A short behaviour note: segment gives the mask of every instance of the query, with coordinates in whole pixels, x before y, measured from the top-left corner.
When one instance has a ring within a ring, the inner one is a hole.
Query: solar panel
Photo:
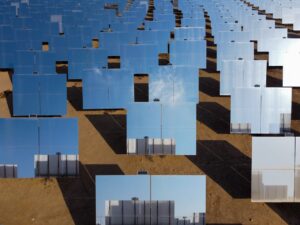
[[[164,200],[173,199],[175,202],[175,217],[181,219],[185,216],[189,219],[197,224],[204,224],[203,221],[193,221],[193,213],[201,213],[205,214],[206,210],[206,193],[205,189],[206,185],[206,180],[205,176],[181,175],[164,175],[160,176],[151,176],[151,183],[152,199],[160,200]],[[185,198],[179,198],[183,195],[193,195],[193,200]],[[173,189],[175,191],[167,191]],[[193,187],[188,184],[193,184]],[[185,206],[189,205],[189,207]]]
[[[132,175],[124,176],[115,175],[113,176],[96,176],[96,219],[96,223],[105,224],[105,201],[110,200],[130,200],[134,197],[145,200],[150,200],[150,181],[148,176],[130,176]],[[122,185],[126,191],[121,192],[116,189],[118,185]]]
[[[184,19],[185,18],[193,18],[194,20],[199,19],[199,20],[203,20],[204,16],[204,9],[202,3],[198,2],[191,2],[191,4],[187,5],[183,6],[185,7],[180,7],[178,8],[182,11]]]
[[[96,223],[105,224],[119,224],[123,221],[129,224],[134,224],[133,217],[138,221],[143,221],[148,224],[150,220],[155,221],[160,221],[162,225],[166,223],[175,224],[191,224],[204,225],[206,209],[205,207],[206,197],[206,180],[204,176],[182,176],[174,175],[168,176],[130,175],[123,176],[116,175],[112,176],[96,176]],[[191,195],[191,198],[182,198],[180,193],[184,193],[185,197]],[[118,191],[117,187],[123,186],[122,192]],[[140,210],[135,212],[134,208],[139,208]],[[186,207],[187,200],[189,207]]]
[[[3,25],[5,26],[0,26],[0,41],[8,41],[13,40],[15,39],[14,30],[12,26]]]
[[[222,71],[222,61],[225,60],[236,60],[240,59],[247,60],[254,60],[254,43],[246,42],[232,42],[228,43],[218,43],[217,50],[217,69],[218,71]]]
[[[127,44],[131,42],[131,43],[136,41],[136,32],[131,33],[121,32],[116,32],[112,31],[114,32],[100,32],[99,34],[99,38],[100,46],[105,49],[107,50],[109,56],[120,56],[121,54],[121,45],[123,44]]]
[[[15,48],[15,42],[13,41],[1,41],[0,44],[0,68],[3,69],[12,68],[14,67],[15,59],[15,52],[14,54]]]
[[[162,117],[162,138],[171,138],[175,139],[176,143],[176,155],[196,155],[196,141],[195,143],[196,137],[196,105],[187,103],[182,105],[178,104],[167,105],[162,108],[163,112]]]
[[[35,72],[37,72],[36,69],[35,65],[36,63],[36,56],[35,52],[31,51],[16,51],[15,69],[15,72],[18,74],[31,74]]]
[[[251,38],[250,32],[244,31],[222,31],[218,32],[218,35],[216,35],[214,40],[216,44],[224,42],[227,43],[234,41],[235,42],[250,42]]]
[[[65,115],[67,111],[66,90],[66,75],[44,75],[40,76],[34,75],[14,75],[13,78],[13,112],[14,116],[37,115]]]
[[[192,103],[170,104],[148,103],[135,103],[130,105],[129,105],[127,113],[127,139],[161,138],[162,140],[167,139],[174,139],[176,143],[176,152],[172,150],[172,154],[181,155],[192,155],[196,154],[196,106]],[[132,152],[129,148],[127,152]]]
[[[295,184],[295,170],[295,137],[252,137],[252,193],[251,197],[252,201],[267,202],[294,202]]]
[[[22,152],[20,151],[29,152],[38,152],[38,140],[36,126],[37,128],[37,120],[31,119],[0,119],[0,125],[2,133],[0,137],[1,148],[1,152],[13,150],[12,151]]]
[[[39,74],[48,74],[53,75],[51,74],[56,74],[56,66],[57,56],[54,52],[48,51],[39,51],[37,52],[36,53],[36,70],[37,70]]]
[[[212,25],[213,29],[212,28],[212,33],[214,36],[217,35],[217,32],[224,31],[241,31],[241,25],[237,23],[233,22],[216,21],[212,21]]]
[[[34,155],[35,171],[35,176],[75,176],[79,174],[79,168],[78,145],[78,123],[77,119],[40,119],[39,124],[39,133],[40,149],[39,154]]]
[[[149,69],[154,67],[158,65],[158,60],[159,50],[157,45],[151,44],[130,44],[126,45],[121,46],[121,68],[124,69],[130,70],[135,74],[145,74],[149,73]]]
[[[99,70],[96,69],[92,70],[86,71],[87,75],[83,82],[83,89],[84,109],[91,109],[116,108],[126,108],[128,104],[133,102],[133,76],[132,72],[124,70],[114,70],[116,69],[108,70]],[[194,67],[178,66],[167,66],[165,67],[156,67],[151,69],[149,85],[149,91],[150,101],[154,101],[158,100],[162,103],[179,103],[192,102],[196,103],[199,101],[198,90],[198,69]]]
[[[160,30],[170,31],[174,29],[175,25],[175,20],[173,21],[147,21],[143,22],[145,23],[145,30],[155,30],[162,31]]]
[[[128,116],[127,121],[127,138],[143,138],[146,136],[150,137],[157,138],[161,137],[161,120],[162,114],[161,110],[162,106],[160,104],[152,103],[135,103],[130,105],[129,104],[127,115]],[[141,129],[144,132],[140,133]],[[147,116],[147,115],[151,115],[152,116]]]
[[[261,34],[260,31],[262,29],[275,29],[275,21],[273,20],[268,20],[260,18],[255,19],[252,15],[247,16],[249,17],[244,18],[243,24],[245,25],[243,26],[245,31],[250,31],[251,39],[252,40],[258,40]],[[259,43],[258,44],[259,46]]]
[[[13,76],[13,89],[14,87],[13,96],[13,110],[14,116],[21,115],[35,115],[39,114],[40,110],[39,99],[39,80],[37,76],[30,75],[28,76]]]
[[[14,164],[18,166],[18,177],[34,177],[33,164],[33,155],[38,153],[38,146],[37,125],[37,121],[29,119],[0,119],[0,128],[1,132],[0,139],[0,156],[1,154],[0,164]]]
[[[276,49],[280,46],[278,45],[274,45],[276,42],[280,44],[285,40],[282,38],[271,38],[269,39],[261,40],[261,41],[257,43],[257,51],[262,52],[266,52],[271,51],[273,44],[275,49]]]
[[[264,134],[276,134],[289,131],[291,124],[291,111],[292,93],[290,88],[235,88],[232,93],[231,102],[231,133],[241,133]]]
[[[199,81],[198,76],[198,68],[194,67],[182,66],[166,66],[154,68],[150,75],[149,88],[149,101],[155,101],[159,100],[159,102],[164,103],[180,103],[191,102],[198,103],[199,101],[198,85]]]
[[[16,58],[14,68],[14,74],[20,74],[18,75],[25,74],[56,74],[56,54],[51,52],[35,51],[30,50],[28,51],[16,51]]]
[[[145,30],[139,30],[137,33],[137,39],[139,43],[148,44],[153,44],[158,45],[158,51],[161,53],[167,53],[168,51],[168,42],[170,38],[170,33],[169,31],[165,31]]]
[[[34,163],[34,156],[45,155],[54,155],[59,152],[61,153],[64,158],[62,158],[65,163],[66,159],[66,154],[70,155],[70,168],[74,167],[77,162],[75,157],[78,153],[78,123],[77,119],[68,118],[68,119],[57,118],[29,119],[13,119],[0,119],[0,130],[2,131],[0,139],[0,153],[1,155],[0,164],[12,164],[18,167],[17,176],[21,178],[29,178],[35,176],[35,172],[33,167]]]
[[[169,13],[155,13],[154,16],[154,20],[161,21],[174,21],[175,19],[175,15],[171,12]]]
[[[76,35],[66,35],[67,43],[68,43],[67,45],[69,49],[72,48],[79,48],[84,47],[82,48],[87,48],[86,43],[84,43],[83,37],[79,35],[78,34],[77,32]]]
[[[190,41],[199,40],[204,40],[206,33],[205,28],[203,27],[182,27],[180,28],[175,28],[174,31],[175,40],[192,40]]]
[[[172,41],[170,44],[170,61],[172,65],[180,65],[191,66],[201,68],[206,68],[206,43],[205,39],[200,41]]]
[[[100,31],[95,31],[92,26],[86,25],[84,25],[76,29],[77,31],[77,35],[81,37],[83,44],[83,46],[88,47],[92,47],[91,40],[98,37],[98,32]]]
[[[68,57],[69,48],[74,47],[70,42],[72,42],[65,36],[52,36],[50,40],[49,39],[49,44],[51,47],[50,51],[56,53],[57,61],[67,61]]]
[[[182,18],[181,22],[181,26],[184,27],[205,27],[205,21],[204,16],[203,18],[199,19],[201,18]]]
[[[84,71],[88,69],[98,68],[102,68],[107,67],[107,56],[108,56],[106,51],[102,49],[89,48],[83,49],[85,48],[79,48],[77,49],[71,49],[69,54],[68,65],[68,79],[83,79],[85,74]]]
[[[138,23],[143,20],[143,18],[146,14],[146,12],[144,12],[144,8],[142,8],[136,9],[138,8],[134,9],[133,11],[133,9],[129,11],[128,9],[128,11],[124,11],[121,18],[119,19],[124,22]]]
[[[86,72],[85,78],[83,80],[83,109],[103,109],[122,108],[126,108],[129,103],[133,102],[133,84],[134,86],[133,78],[133,74],[129,71],[121,69],[107,69],[99,70],[95,69],[95,70],[84,71]]]
[[[39,119],[39,124],[40,154],[55,154],[60,151],[62,154],[78,154],[78,119],[72,118],[64,119],[66,118],[46,118],[44,119]]]
[[[283,39],[279,40],[277,39],[273,39],[273,42],[270,42],[276,45],[276,47],[271,48],[270,43],[269,46],[269,65],[272,66],[285,66],[285,63],[288,63],[289,66],[292,66],[296,59],[291,58],[293,57],[297,58],[298,56],[298,49],[300,45],[300,41],[296,39]],[[278,40],[277,41],[277,42],[274,41]]]
[[[268,132],[273,133],[286,132],[290,131],[291,125],[292,101],[292,90],[289,88],[266,88],[262,90],[262,96],[261,121],[262,119],[261,126],[261,132]]]
[[[222,70],[220,74],[220,95],[231,95],[232,89],[239,87],[239,88],[244,87],[265,87],[267,78],[267,61],[261,60],[222,60]]]
[[[27,51],[32,50],[37,51],[41,49],[41,43],[35,35],[33,30],[31,29],[15,29],[16,43],[16,50],[23,50]]]

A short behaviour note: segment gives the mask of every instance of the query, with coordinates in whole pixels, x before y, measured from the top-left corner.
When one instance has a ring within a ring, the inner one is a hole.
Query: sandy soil
[[[50,225],[67,225],[71,224],[82,225],[95,224],[95,209],[94,178],[95,174],[135,174],[140,170],[146,170],[153,174],[207,174],[207,224],[212,225],[255,225],[300,224],[300,204],[273,204],[251,203],[251,135],[233,135],[229,133],[230,123],[230,97],[219,97],[219,74],[215,70],[215,63],[216,47],[212,45],[212,39],[208,37],[208,70],[200,70],[199,90],[200,102],[197,108],[197,156],[129,156],[120,154],[125,152],[126,128],[126,112],[122,110],[116,110],[82,111],[82,90],[80,82],[68,82],[68,117],[79,117],[79,138],[81,169],[81,178],[67,179],[34,179],[0,180],[0,224],[11,225],[29,224]],[[293,89],[293,129],[300,133],[300,89]],[[11,95],[9,91],[5,96],[0,98],[0,117],[10,117]],[[270,86],[279,84],[282,71],[278,68],[268,68],[268,82],[270,79]],[[0,73],[1,91],[12,89],[7,75]],[[261,54],[256,57],[268,57]],[[2,83],[3,78],[6,82]]]

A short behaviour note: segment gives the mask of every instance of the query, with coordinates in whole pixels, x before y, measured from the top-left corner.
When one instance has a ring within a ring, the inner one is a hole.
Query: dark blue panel
[[[86,49],[72,49],[70,53],[70,57],[68,66],[68,78],[71,79],[81,79],[85,76],[84,70],[96,68],[100,68],[107,67],[107,53],[105,50],[101,49],[92,48],[88,48]]]
[[[40,51],[36,52],[36,66],[35,66],[38,73],[43,75],[46,74],[56,74],[56,60],[57,56],[56,53],[49,51]]]
[[[67,99],[66,80],[66,76],[64,75],[51,75],[47,76],[40,76],[40,97],[39,101],[40,103],[40,115],[66,115],[67,113]]]
[[[101,109],[122,108],[126,108],[129,103],[133,101],[133,82],[133,75],[130,71],[115,69],[110,70],[105,69],[101,70],[91,70],[87,71],[84,79],[83,80],[83,109]]]
[[[38,139],[37,120],[33,119],[0,119],[0,128],[1,132],[0,139],[0,164],[18,164],[18,177],[24,178],[25,177],[34,177],[34,171],[33,167],[34,161],[33,155],[38,153],[39,149],[38,144]]]
[[[145,21],[145,30],[165,30],[170,31],[174,29],[175,25],[175,20],[173,21]]]
[[[34,51],[16,51],[16,64],[15,62],[16,66],[22,65],[23,66],[31,65],[30,66],[34,64],[36,60],[36,55]]]
[[[15,66],[14,65],[15,74],[33,74],[34,72],[38,72],[36,70],[36,56],[35,52],[31,51],[16,51]]]
[[[123,45],[121,51],[121,68],[126,69],[130,69],[133,73],[137,74],[146,73],[146,74],[150,72],[150,68],[152,68],[158,65],[158,58],[159,52],[158,47],[157,45],[149,44],[130,44],[128,45]]]
[[[99,43],[101,47],[107,50],[107,54],[110,56],[120,56],[121,52],[121,45],[123,44],[127,44],[136,40],[136,32],[132,32],[128,33],[124,32],[100,32],[99,35]]]
[[[29,5],[25,4],[20,4],[19,11],[19,17],[22,17],[30,14],[30,10]]]
[[[28,149],[28,151],[19,151],[7,150],[3,152],[0,151],[1,156],[0,160],[0,164],[12,164],[17,165],[18,170],[17,173],[17,178],[32,178],[35,176],[34,173],[34,167],[33,169],[34,161],[34,154],[38,153],[31,150],[33,149]]]
[[[66,75],[45,75],[41,76],[35,75],[13,75],[13,110],[14,116],[37,115],[65,115],[66,113],[67,102],[66,97]]]
[[[142,138],[146,137],[153,138],[161,138],[161,125],[162,111],[161,104],[155,103],[134,103],[129,105],[127,111],[127,138]]]
[[[17,17],[19,18],[15,18],[12,22],[13,27],[19,29],[26,29],[31,28],[33,20],[32,17]]]
[[[85,45],[84,47],[84,42],[82,37],[77,35],[76,36],[74,35],[75,36],[71,35],[67,35],[66,38],[67,40],[67,44],[68,48],[77,48],[86,47]]]
[[[77,31],[80,36],[82,40],[83,46],[88,47],[92,47],[92,40],[93,38],[97,38],[98,36],[98,32],[94,32],[92,27],[90,26],[82,26],[80,27],[79,27],[78,31]]]
[[[0,11],[1,12],[0,17],[0,24],[10,24],[11,22],[11,17],[10,17],[12,13],[10,15],[9,11],[8,13],[4,7],[3,10]]]
[[[32,30],[33,29],[15,29],[14,33],[15,31],[16,40],[19,41],[23,41],[21,40],[26,41],[24,40],[28,41],[29,41],[33,39]]]
[[[14,31],[12,26],[0,26],[0,41],[10,41],[15,39]]]
[[[0,128],[1,132],[0,139],[0,149],[2,153],[7,150],[20,151],[29,151],[38,152],[38,142],[37,123],[37,119],[0,119]]]
[[[154,44],[158,45],[158,51],[161,53],[167,53],[168,51],[168,42],[170,38],[170,32],[168,31],[160,31],[140,30],[142,31],[138,31],[137,34],[138,42],[144,44]]]
[[[0,68],[12,68],[14,67],[15,57],[15,42],[13,41],[0,41]]]
[[[64,36],[52,36],[49,45],[50,43],[51,49],[52,50],[59,51],[62,47],[65,51],[68,46],[67,38]]]
[[[52,118],[48,119],[39,119],[40,145],[40,154],[54,154],[58,152],[65,154],[78,154],[78,119],[72,118]]]
[[[29,51],[33,50],[37,51],[41,49],[41,43],[40,41],[24,40],[17,40],[16,43],[15,47],[17,51],[18,50]]]
[[[57,119],[51,118],[49,119],[0,119],[0,128],[1,132],[0,141],[0,164],[18,164],[18,177],[34,177],[34,154],[54,154],[59,151],[63,154],[78,154],[78,123],[77,119]]]
[[[39,99],[39,81],[36,76],[31,75],[29,76],[13,76],[13,112],[14,116],[27,115],[37,115],[40,110]]]
[[[17,51],[16,54],[15,70],[15,74],[55,74],[56,72],[56,54],[52,52],[36,51]]]
[[[138,27],[141,24],[137,21],[131,22],[118,21],[118,22],[113,23],[112,22],[111,27],[113,31],[124,32],[128,33],[136,31]]]
[[[52,36],[49,43],[50,47],[50,51],[54,53],[56,53],[56,61],[66,61],[68,60],[69,48],[69,44],[68,39],[64,36]]]

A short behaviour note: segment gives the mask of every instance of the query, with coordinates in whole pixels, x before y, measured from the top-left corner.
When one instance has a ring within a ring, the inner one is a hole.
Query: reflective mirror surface
[[[110,176],[96,176],[96,223],[103,225],[114,224],[150,224],[155,223],[159,225],[169,224],[173,225],[181,223],[203,225],[205,224],[206,200],[206,180],[204,176],[192,176],[188,175],[184,176],[171,175],[167,176],[131,175],[114,175]],[[120,192],[118,187],[122,187],[122,192]]]

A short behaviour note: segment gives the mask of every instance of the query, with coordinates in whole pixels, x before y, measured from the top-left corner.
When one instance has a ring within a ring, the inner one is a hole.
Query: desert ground
[[[219,92],[219,73],[215,71],[216,63],[216,47],[210,34],[210,26],[209,17],[207,17],[208,69],[199,71],[199,92],[200,102],[197,107],[197,156],[130,156],[125,154],[126,138],[126,112],[121,110],[82,111],[82,90],[80,81],[68,82],[68,112],[67,117],[77,117],[79,121],[79,144],[81,165],[79,178],[0,179],[0,224],[7,225],[25,225],[29,224],[48,225],[86,225],[95,224],[95,174],[136,174],[141,170],[145,170],[152,174],[198,174],[207,176],[207,225],[261,225],[300,224],[300,204],[268,204],[251,202],[251,135],[230,135],[230,97],[220,97]],[[4,71],[0,73],[0,118],[11,118],[12,98],[11,89],[12,91],[11,78],[8,72]],[[292,126],[295,133],[300,132],[300,90],[294,87],[293,91]],[[282,68],[274,68],[268,67],[268,87],[280,86],[282,82]],[[267,59],[268,53],[256,53],[256,59]],[[279,20],[277,26],[282,26]],[[299,35],[291,32],[291,35]],[[143,94],[143,88],[139,90]]]

